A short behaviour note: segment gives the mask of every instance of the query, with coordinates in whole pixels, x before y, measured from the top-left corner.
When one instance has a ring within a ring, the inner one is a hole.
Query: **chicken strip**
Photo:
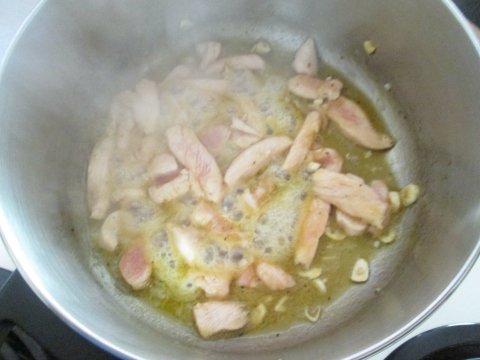
[[[292,171],[296,170],[302,163],[305,159],[309,151],[320,128],[321,118],[322,115],[316,111],[312,111],[307,116],[290,149],[282,167],[283,170]]]
[[[274,290],[281,290],[285,289],[290,288],[296,285],[294,278],[278,266],[263,262],[258,264],[256,268],[256,274],[269,289]]]
[[[370,120],[361,107],[354,102],[342,96],[329,104],[327,115],[339,128],[343,135],[358,145],[373,150],[382,150],[391,148],[394,144],[394,142],[392,138],[386,134],[380,133],[373,127]]]
[[[152,267],[151,263],[147,258],[144,250],[142,246],[136,246],[126,251],[120,258],[119,265],[120,272],[124,280],[135,290],[139,290],[144,288],[148,285],[152,272]]]
[[[106,137],[95,145],[89,160],[87,180],[88,201],[91,217],[93,219],[99,220],[104,218],[110,206],[110,192],[111,192],[109,184],[110,174],[110,162],[114,145],[114,139],[111,137]]]
[[[288,149],[291,146],[292,142],[287,136],[277,136],[275,137],[270,137],[260,141],[245,150],[235,158],[226,171],[224,179],[225,183],[229,186],[232,187],[240,181],[252,177],[266,167],[273,157],[282,153]]]
[[[147,170],[150,178],[155,184],[164,184],[174,179],[179,174],[180,170],[176,161],[174,157],[167,153],[163,153],[154,157],[150,163]]]
[[[155,202],[159,204],[172,200],[186,194],[190,189],[189,171],[185,169],[182,169],[177,177],[165,183],[156,184],[148,188],[148,192],[151,199]]]
[[[330,204],[324,201],[316,195],[311,200],[310,204],[305,208],[305,212],[300,223],[299,235],[295,247],[295,263],[302,265],[306,268],[309,268],[316,254],[320,237],[322,236],[325,231],[327,224],[331,207]]]
[[[319,99],[328,101],[332,101],[339,98],[343,85],[339,80],[330,78],[323,80],[313,77],[305,75],[297,75],[288,80],[288,90],[296,96],[309,100],[314,100]]]
[[[253,264],[252,264],[243,271],[240,275],[236,281],[236,285],[240,287],[254,288],[258,286],[261,282],[256,273],[255,265]]]
[[[202,130],[199,134],[199,139],[206,148],[211,154],[216,155],[220,154],[225,147],[232,134],[232,130],[228,126],[219,124],[208,126]]]
[[[190,170],[190,176],[194,178],[199,185],[203,193],[205,198],[213,202],[218,203],[221,199],[223,191],[222,180],[222,174],[214,158],[207,150],[198,139],[193,131],[185,126],[175,125],[166,130],[166,134],[168,145],[171,151],[180,163]]]
[[[199,43],[195,46],[197,54],[201,57],[200,68],[202,70],[204,70],[218,59],[220,55],[221,51],[221,43],[212,41],[208,41],[206,42]]]
[[[363,234],[367,229],[368,225],[363,221],[357,218],[355,218],[336,208],[335,217],[337,223],[347,235],[352,236],[357,236]]]
[[[321,148],[311,152],[313,161],[318,163],[324,168],[336,172],[340,172],[342,168],[343,164],[343,160],[339,153],[335,150],[331,148]]]
[[[243,303],[231,301],[208,301],[208,302],[196,304],[193,309],[194,318],[197,329],[202,337],[206,338],[223,331],[231,331],[241,329],[247,324],[248,318],[248,314]]]
[[[310,38],[305,41],[297,51],[292,65],[294,69],[297,74],[301,74],[313,76],[318,72],[318,63],[316,51],[316,47],[313,39]]]
[[[356,176],[352,176],[341,174],[325,169],[319,169],[313,174],[314,188],[315,194],[323,200],[335,206],[352,217],[358,218],[378,228],[383,228],[384,221],[388,210],[388,205],[383,201],[381,201],[375,191]]]

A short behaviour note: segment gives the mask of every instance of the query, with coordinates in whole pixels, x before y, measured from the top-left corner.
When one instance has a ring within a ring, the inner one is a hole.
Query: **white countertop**
[[[443,305],[435,311],[433,315],[425,321],[408,335],[404,337],[391,346],[376,355],[371,357],[370,360],[378,360],[383,359],[400,344],[409,338],[417,334],[432,328],[444,325],[472,322],[480,322],[480,303],[471,299],[480,299],[480,263],[478,260],[470,273],[460,286]],[[0,60],[3,56],[8,44],[27,15],[40,0],[0,0]],[[0,268],[5,268],[10,270],[14,270],[14,265],[0,240]]]

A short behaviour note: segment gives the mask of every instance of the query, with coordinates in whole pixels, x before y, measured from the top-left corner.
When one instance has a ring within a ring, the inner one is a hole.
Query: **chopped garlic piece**
[[[321,165],[319,163],[315,162],[311,162],[307,165],[306,170],[309,173],[313,173],[321,167]]]
[[[367,55],[371,55],[375,53],[377,49],[373,42],[370,40],[368,40],[363,43],[364,50]]]
[[[263,300],[263,304],[264,303],[268,304],[269,303],[273,300],[273,296],[271,295],[266,296]]]
[[[356,262],[353,268],[351,276],[351,280],[355,282],[365,282],[368,280],[369,276],[369,266],[368,262],[364,259],[360,258]]]
[[[261,54],[261,55],[270,53],[271,52],[271,48],[270,44],[266,41],[264,40],[260,40],[252,47],[251,52],[254,53]]]
[[[378,240],[375,240],[373,243],[374,248],[379,248],[381,244],[382,243]]]
[[[319,319],[322,312],[322,308],[319,306],[317,306],[315,310],[311,313],[307,306],[304,309],[304,314],[307,319],[312,322],[316,322]]]
[[[390,232],[380,237],[380,241],[386,244],[390,243],[394,241],[396,237],[396,231],[392,230]]]
[[[369,150],[365,152],[364,157],[365,158],[370,158],[372,155],[372,151]]]
[[[400,191],[400,195],[402,204],[405,208],[406,207],[414,203],[415,203],[418,198],[420,190],[418,185],[413,184],[409,184]]]
[[[333,240],[338,240],[338,241],[342,240],[346,238],[346,235],[342,232],[338,230],[334,230],[329,227],[328,226],[325,232],[325,233],[327,236],[329,238]]]
[[[274,308],[275,311],[278,312],[284,312],[286,311],[286,307],[285,304],[288,299],[288,297],[289,296],[285,295],[278,301]]]
[[[392,211],[396,212],[400,209],[401,205],[400,195],[399,192],[395,191],[391,191],[390,193],[389,191],[389,200],[391,207]]]
[[[322,269],[319,267],[315,268],[312,268],[308,270],[304,271],[300,271],[298,272],[299,276],[310,279],[315,279],[319,277],[322,273]]]
[[[262,303],[261,303],[252,310],[250,314],[250,323],[254,326],[258,326],[264,319],[267,312],[266,306]]]
[[[384,88],[386,91],[390,91],[392,88],[392,84],[388,82],[384,84]]]
[[[312,280],[316,286],[320,291],[322,294],[326,294],[327,292],[327,288],[324,280],[320,279],[319,279]]]

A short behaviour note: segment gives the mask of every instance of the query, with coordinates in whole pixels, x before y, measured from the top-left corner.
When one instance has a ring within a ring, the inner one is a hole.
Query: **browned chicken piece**
[[[166,130],[166,134],[168,145],[171,151],[180,163],[190,170],[190,176],[194,178],[198,183],[205,198],[213,202],[218,203],[221,199],[223,191],[223,187],[222,174],[214,158],[202,144],[198,139],[193,131],[185,126],[175,125]]]
[[[311,152],[313,161],[319,163],[324,168],[336,172],[340,172],[342,168],[343,164],[343,159],[337,151],[331,148],[321,148]]]
[[[110,162],[114,145],[114,140],[110,137],[106,137],[95,145],[89,161],[87,180],[88,198],[88,203],[91,216],[92,219],[100,220],[104,218],[110,206],[110,189],[109,185],[110,169]]]
[[[323,80],[313,77],[305,75],[297,75],[288,80],[288,88],[290,92],[299,97],[309,100],[321,99],[320,100],[332,101],[339,98],[343,85],[338,79],[329,79]]]
[[[208,126],[202,130],[199,134],[199,139],[206,148],[211,154],[216,155],[220,154],[225,147],[232,134],[232,130],[228,126],[219,124]]]
[[[226,171],[224,180],[227,185],[231,187],[238,183],[241,180],[247,179],[255,175],[267,166],[273,157],[279,155],[288,149],[291,145],[292,141],[286,136],[273,136],[260,141],[245,150],[235,158]]]
[[[353,217],[338,209],[336,209],[335,216],[337,223],[340,227],[347,235],[352,236],[357,236],[363,234],[367,230],[368,224],[363,221],[359,219]]]
[[[313,76],[317,74],[318,70],[318,63],[315,42],[310,38],[305,41],[297,51],[292,65],[294,69],[297,74],[301,74]]]
[[[256,273],[259,278],[269,289],[274,290],[281,290],[285,289],[290,288],[296,285],[294,278],[278,266],[263,262],[257,265],[256,269]]]
[[[205,338],[211,337],[213,335],[225,331],[230,331],[242,329],[247,324],[248,318],[248,313],[244,305],[240,302],[228,301],[208,301],[208,302],[196,304],[193,309],[194,318],[196,326],[201,336]]]
[[[148,167],[148,173],[151,180],[157,185],[164,184],[172,180],[177,177],[180,171],[179,167],[174,157],[170,154],[166,153],[162,153],[154,157],[150,163]]]
[[[394,142],[390,136],[379,132],[373,127],[369,118],[359,105],[352,101],[342,96],[329,104],[327,113],[329,118],[336,124],[344,136],[345,136],[355,143],[363,147],[374,150],[382,150],[391,148],[394,144]]]
[[[253,264],[252,264],[246,268],[240,275],[237,279],[236,281],[236,285],[240,287],[255,288],[261,283],[259,282],[261,282],[256,273],[255,265]]]
[[[189,171],[183,168],[178,175],[173,179],[165,183],[161,183],[152,185],[148,190],[149,195],[151,199],[155,202],[159,204],[172,200],[186,194],[190,190]]]
[[[221,51],[221,43],[212,41],[208,41],[206,42],[199,43],[195,46],[197,54],[201,57],[200,66],[200,70],[204,70],[218,59],[220,55]]]
[[[225,59],[227,66],[235,70],[260,70],[258,71],[264,70],[266,66],[265,62],[262,57],[256,54],[246,54],[244,55],[238,55],[229,57]]]
[[[201,288],[204,291],[207,298],[221,300],[227,297],[229,293],[230,288],[231,278],[230,274],[227,273],[223,275],[213,274],[205,274],[201,276],[196,279],[195,284]]]
[[[320,128],[321,118],[323,115],[316,111],[312,111],[307,116],[293,143],[283,164],[282,168],[283,170],[292,171],[298,169],[305,159],[309,151]]]
[[[330,204],[324,201],[317,196],[313,196],[309,205],[305,208],[300,221],[300,226],[297,241],[295,245],[295,263],[302,265],[306,268],[309,268],[316,254],[320,237],[324,234],[327,224],[331,208]]]
[[[342,211],[351,216],[362,220],[376,227],[383,228],[384,221],[388,210],[388,205],[379,199],[375,191],[358,178],[338,173],[325,169],[318,169],[313,176],[315,194],[325,201],[335,206]]]
[[[124,280],[135,290],[139,290],[144,288],[148,285],[152,272],[152,266],[150,262],[147,258],[143,246],[136,246],[124,252],[120,259],[119,264],[120,272]]]

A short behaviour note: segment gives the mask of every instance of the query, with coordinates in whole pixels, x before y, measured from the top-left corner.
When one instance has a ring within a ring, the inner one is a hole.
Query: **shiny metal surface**
[[[22,274],[41,298],[70,324],[99,344],[124,357],[172,359],[295,359],[360,357],[377,350],[410,329],[446,298],[470,268],[479,252],[480,212],[478,189],[480,170],[478,162],[480,125],[480,69],[479,46],[451,4],[434,0],[377,1],[366,0],[353,12],[349,0],[321,1],[246,1],[226,2],[218,0],[172,1],[137,1],[134,8],[129,1],[82,1],[47,2],[39,7],[13,49],[0,80],[0,231]],[[306,36],[315,36],[323,60],[342,72],[369,95],[387,122],[398,143],[391,155],[395,172],[402,186],[413,180],[421,185],[424,195],[402,222],[401,241],[386,249],[374,263],[372,277],[367,286],[354,288],[325,312],[323,320],[316,326],[298,326],[285,333],[212,342],[200,341],[194,334],[133,305],[134,301],[111,285],[100,266],[92,266],[84,192],[87,160],[92,146],[105,125],[100,119],[106,114],[111,97],[120,90],[129,87],[153,67],[160,65],[166,68],[176,60],[174,54],[199,40],[208,38],[250,40],[263,37],[286,50],[294,50]],[[371,38],[379,48],[372,58],[363,53],[362,42]],[[194,26],[187,30],[179,25],[183,19],[189,19]],[[394,86],[391,95],[384,91],[383,84],[388,81]]]

